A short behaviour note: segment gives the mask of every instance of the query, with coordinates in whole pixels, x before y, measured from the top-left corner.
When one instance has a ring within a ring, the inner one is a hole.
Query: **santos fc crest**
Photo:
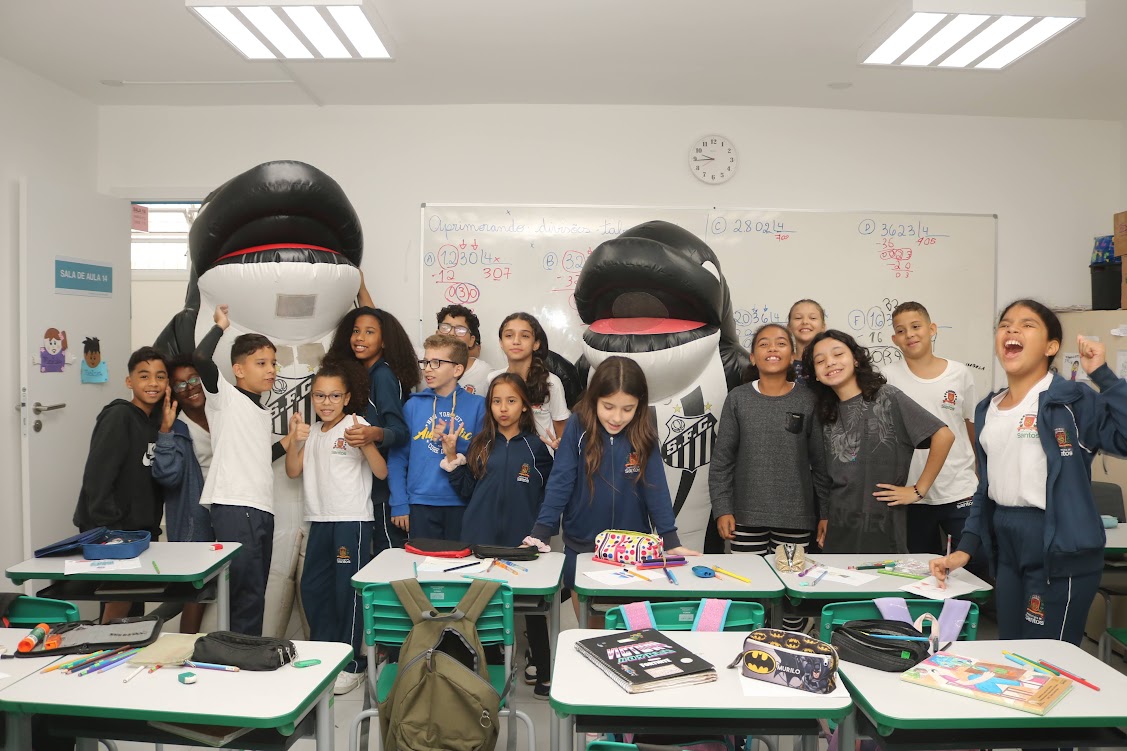
[[[717,419],[710,413],[700,415],[672,415],[667,422],[668,435],[661,448],[664,463],[672,468],[693,472],[710,462],[711,452],[715,443]]]

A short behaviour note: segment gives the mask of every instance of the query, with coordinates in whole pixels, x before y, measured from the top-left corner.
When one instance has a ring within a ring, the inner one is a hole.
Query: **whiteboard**
[[[772,209],[426,204],[422,205],[420,336],[434,333],[434,314],[444,305],[461,302],[481,318],[482,358],[498,369],[506,364],[498,345],[497,328],[507,314],[522,310],[534,314],[545,328],[551,348],[573,362],[580,356],[584,326],[577,315],[573,292],[585,259],[599,244],[642,222],[659,219],[680,225],[705,241],[716,252],[731,292],[740,341],[747,349],[755,329],[767,321],[783,322],[793,301],[813,298],[825,306],[828,327],[844,330],[869,348],[878,367],[902,358],[892,341],[891,312],[898,302],[914,300],[926,306],[938,328],[935,353],[967,363],[975,377],[978,394],[987,394],[993,381],[993,326],[996,313],[996,216],[923,213],[799,211]]]

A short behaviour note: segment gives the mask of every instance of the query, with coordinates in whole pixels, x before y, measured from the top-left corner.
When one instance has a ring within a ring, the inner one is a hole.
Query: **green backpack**
[[[483,648],[476,629],[476,621],[499,588],[496,582],[474,580],[453,611],[437,611],[414,578],[391,582],[393,589],[414,624],[400,648],[399,670],[387,699],[379,705],[380,729],[386,751],[491,751],[496,745],[499,729],[498,716],[501,698],[490,682]]]

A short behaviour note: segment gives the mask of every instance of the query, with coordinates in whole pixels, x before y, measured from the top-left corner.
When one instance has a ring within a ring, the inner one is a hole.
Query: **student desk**
[[[30,716],[53,715],[67,718],[61,722],[84,735],[77,745],[79,751],[96,748],[96,742],[85,738],[103,738],[175,743],[178,737],[147,727],[148,720],[270,729],[284,737],[307,728],[306,717],[314,712],[316,747],[319,751],[334,749],[333,687],[336,676],[353,655],[349,645],[329,642],[295,642],[299,659],[320,658],[321,664],[301,669],[288,665],[275,671],[230,673],[168,666],[151,674],[143,673],[124,683],[132,668],[125,664],[109,671],[78,677],[57,671],[45,674],[37,672],[0,689],[0,710],[8,714],[7,750],[12,751],[30,749]],[[196,685],[179,684],[177,676],[188,669],[197,675]],[[46,666],[51,658],[28,660]]]
[[[627,693],[587,659],[575,651],[576,641],[615,632],[603,630],[576,629],[563,632],[557,642],[550,699],[554,712],[563,717],[559,746],[562,751],[573,751],[576,732],[624,732],[707,734],[775,734],[816,736],[820,729],[818,720],[839,720],[851,714],[852,701],[840,685],[837,693],[825,696],[798,690],[776,689],[786,695],[745,696],[739,670],[725,668],[742,650],[745,632],[677,632],[670,635],[675,642],[714,664],[719,678],[715,682],[638,694]],[[843,737],[838,746],[842,749],[853,749],[853,739]]]
[[[39,595],[71,601],[83,600],[106,601],[175,602],[196,601],[200,590],[214,579],[216,587],[217,630],[229,630],[229,569],[231,560],[241,549],[240,543],[224,542],[222,550],[212,551],[208,542],[154,542],[139,556],[141,568],[65,575],[65,560],[82,560],[81,553],[41,558],[33,558],[8,568],[5,573],[17,586],[29,580],[48,580],[56,583],[40,591]],[[139,585],[171,584],[164,593],[129,594],[96,594],[97,583],[135,582]],[[160,573],[154,568],[154,561]]]
[[[1106,536],[1105,551],[1105,555],[1118,555],[1127,554],[1127,524],[1121,523],[1118,526],[1110,529],[1105,529]]]
[[[670,568],[678,582],[677,586],[672,584],[660,569],[639,572],[651,581],[647,581],[634,577],[630,583],[616,586],[608,585],[586,576],[584,572],[612,572],[617,567],[594,561],[591,553],[580,553],[577,560],[574,591],[579,596],[580,608],[579,625],[587,625],[594,603],[609,604],[642,600],[659,601],[717,598],[745,601],[768,601],[771,605],[771,623],[778,623],[780,616],[779,611],[784,588],[772,566],[760,555],[748,554],[729,555],[713,554],[687,558],[687,565]],[[693,566],[716,566],[751,580],[749,584],[719,573],[715,578],[701,578],[692,573]]]
[[[812,587],[816,572],[812,572],[803,577],[796,573],[776,572],[786,589],[786,597],[799,614],[819,617],[822,606],[830,602],[865,600],[881,597],[905,597],[909,599],[916,599],[914,595],[901,591],[901,587],[914,581],[907,578],[877,574],[873,571],[861,571],[875,576],[875,580],[858,586],[852,586],[824,579]],[[813,554],[812,559],[821,564],[842,569],[878,560],[896,560],[907,559],[928,560],[935,556],[927,554],[888,555],[826,554]],[[986,602],[992,589],[991,585],[964,569],[954,572],[954,577],[976,585],[980,588],[966,597],[978,603]]]
[[[1098,692],[1075,682],[1067,695],[1043,717],[1033,714],[901,681],[898,673],[883,672],[843,661],[838,670],[853,697],[857,709],[841,726],[857,721],[859,733],[873,736],[886,750],[901,748],[1020,748],[1043,747],[1127,747],[1127,736],[1121,728],[1127,726],[1127,677],[1070,643],[1048,640],[989,641],[956,642],[947,650],[955,654],[1009,664],[1001,653],[1003,649],[1034,659],[1045,659],[1101,687]]]

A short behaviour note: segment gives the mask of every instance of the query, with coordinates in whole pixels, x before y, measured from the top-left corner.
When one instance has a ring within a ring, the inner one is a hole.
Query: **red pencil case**
[[[425,538],[417,538],[409,540],[403,548],[409,553],[440,558],[464,558],[471,554],[470,546],[465,542]]]

